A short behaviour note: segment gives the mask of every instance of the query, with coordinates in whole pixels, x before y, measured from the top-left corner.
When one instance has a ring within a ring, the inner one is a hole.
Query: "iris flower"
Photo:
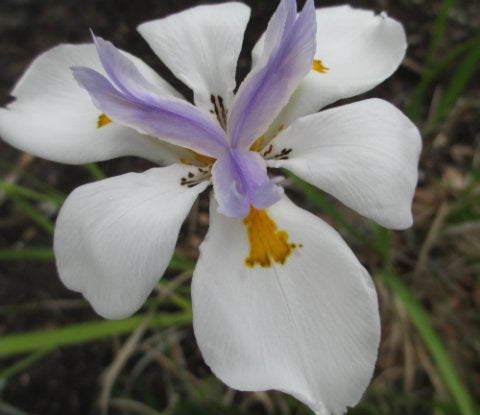
[[[316,216],[296,206],[284,193],[279,178],[267,175],[267,168],[284,168],[337,198],[350,208],[388,228],[403,229],[412,225],[411,204],[416,183],[420,141],[418,130],[399,110],[383,100],[373,99],[317,111],[338,100],[367,91],[395,72],[404,55],[407,41],[401,24],[383,14],[341,6],[315,10],[312,0],[297,14],[296,0],[282,0],[252,53],[252,69],[236,91],[235,70],[250,12],[246,5],[234,2],[197,7],[140,25],[138,30],[172,73],[194,91],[193,106],[141,60],[93,35],[93,44],[58,46],[38,56],[11,92],[16,100],[0,112],[0,132],[5,141],[22,150],[58,162],[78,164],[129,155],[144,157],[162,166],[140,173],[130,173],[78,187],[67,199],[58,216],[53,242],[60,278],[68,288],[83,293],[97,313],[107,318],[125,318],[140,308],[169,264],[182,223],[198,195],[212,184],[209,231],[200,249],[192,283],[193,324],[197,342],[207,364],[220,379],[235,389],[254,391],[277,389],[300,399],[317,414],[340,414],[359,401],[373,373],[380,336],[380,325],[376,292],[370,276],[336,231]]]

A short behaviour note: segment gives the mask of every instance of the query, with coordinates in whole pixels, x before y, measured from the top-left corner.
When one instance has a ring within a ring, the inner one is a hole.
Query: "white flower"
[[[321,107],[371,89],[394,72],[404,55],[406,45],[403,27],[392,18],[344,6],[315,10],[311,0],[297,16],[295,0],[282,0],[265,33],[254,49],[252,70],[234,96],[236,63],[250,10],[241,3],[201,6],[139,26],[139,31],[172,72],[194,91],[195,106],[189,103],[139,59],[94,36],[94,44],[58,46],[37,57],[12,92],[16,100],[0,113],[0,134],[13,146],[48,159],[69,163],[85,163],[127,155],[141,156],[165,165],[140,174],[131,173],[78,187],[68,198],[57,219],[54,244],[59,275],[68,288],[82,292],[99,314],[108,318],[124,318],[139,309],[169,264],[181,225],[197,195],[213,183],[209,232],[201,247],[192,285],[194,328],[198,344],[208,365],[219,378],[236,389],[258,391],[274,388],[291,394],[308,405],[318,414],[341,413],[358,402],[370,380],[374,367],[380,335],[377,298],[371,278],[339,235],[322,220],[294,205],[284,194],[276,179],[269,179],[266,167],[283,167],[334,196],[353,209],[387,227],[401,229],[412,225],[411,202],[416,183],[420,141],[418,130],[402,113],[383,100],[372,99],[315,113]]]

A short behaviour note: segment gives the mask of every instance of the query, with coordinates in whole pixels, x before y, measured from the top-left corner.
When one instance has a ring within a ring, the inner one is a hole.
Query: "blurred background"
[[[355,99],[380,96],[408,113],[422,131],[424,147],[420,165],[420,179],[414,202],[415,225],[403,232],[388,231],[362,218],[313,188],[294,179],[287,179],[287,191],[296,203],[320,216],[339,230],[375,280],[380,300],[383,334],[375,376],[361,403],[348,414],[480,414],[480,198],[480,2],[465,0],[354,0],[350,5],[386,12],[404,24],[410,46],[399,71],[375,89]],[[126,158],[84,166],[67,166],[38,159],[11,148],[0,140],[0,414],[13,415],[167,414],[181,415],[250,414],[310,414],[308,409],[289,396],[277,392],[243,393],[230,390],[211,374],[198,351],[192,331],[189,285],[200,243],[208,227],[207,201],[200,198],[182,229],[177,249],[168,271],[143,309],[130,319],[110,322],[99,318],[80,296],[65,289],[58,279],[53,261],[52,236],[55,217],[65,197],[78,185],[129,171],[143,171],[152,166],[144,160]],[[190,0],[63,0],[1,0],[0,5],[0,105],[10,102],[9,91],[36,55],[58,44],[90,42],[89,28],[121,48],[141,57],[188,97],[192,95],[157,59],[134,28],[140,23],[207,2]],[[239,82],[249,70],[249,53],[277,5],[277,1],[249,0],[252,12],[237,73]],[[316,1],[317,7],[342,3],[330,1]]]

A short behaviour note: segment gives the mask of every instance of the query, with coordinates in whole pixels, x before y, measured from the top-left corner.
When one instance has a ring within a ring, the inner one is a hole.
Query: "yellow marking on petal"
[[[266,136],[265,134],[261,136],[250,146],[250,151],[256,151],[258,152],[264,148],[267,143],[266,140]],[[284,129],[284,125],[283,124],[278,127],[277,132],[272,136],[270,140],[274,139],[277,135],[279,131],[280,132]]]
[[[273,220],[269,217],[265,209],[259,210],[250,205],[250,211],[247,217],[243,218],[243,223],[247,226],[247,230],[250,247],[250,255],[245,260],[245,264],[252,269],[257,264],[265,268],[271,267],[271,259],[279,264],[284,265],[288,257],[292,251],[298,245],[288,242],[288,234],[284,231],[277,231],[277,226]]]
[[[206,166],[212,164],[216,161],[216,159],[205,155],[201,154],[189,149],[186,150],[193,155],[195,159],[201,163]]]
[[[185,158],[181,157],[180,156],[179,161],[183,164],[191,166],[195,165],[196,166],[208,166],[212,164],[216,161],[216,159],[205,155],[201,154],[189,149],[184,149],[193,157],[189,157]]]
[[[97,123],[97,128],[100,128],[110,123],[112,123],[112,121],[106,114],[102,113],[98,118]]]
[[[261,135],[252,145],[251,144],[250,151],[259,151],[263,148],[263,144],[265,140],[265,135]]]
[[[183,158],[181,158],[179,159],[182,164],[192,166],[192,163],[191,163],[187,161]]]
[[[324,66],[321,60],[313,60],[313,67],[312,69],[320,73],[327,73],[327,71],[331,68],[328,68]]]

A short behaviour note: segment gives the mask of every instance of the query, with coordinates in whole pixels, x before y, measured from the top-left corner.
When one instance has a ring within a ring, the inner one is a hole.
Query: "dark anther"
[[[271,143],[269,147],[263,154],[264,157],[271,153],[273,149],[273,145]]]

